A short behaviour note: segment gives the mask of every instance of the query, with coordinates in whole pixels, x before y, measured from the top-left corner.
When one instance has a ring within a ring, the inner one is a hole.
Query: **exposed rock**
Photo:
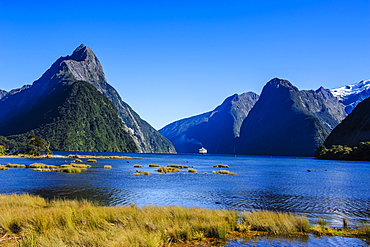
[[[248,92],[240,95],[235,94],[229,97],[219,106],[212,111],[188,118],[177,121],[170,124],[158,131],[170,140],[171,140],[177,151],[183,153],[192,153],[197,152],[202,146],[206,147],[209,153],[233,153],[235,146],[235,138],[239,136],[240,132],[240,127],[243,121],[248,114],[250,110],[258,99],[258,95],[252,92]]]

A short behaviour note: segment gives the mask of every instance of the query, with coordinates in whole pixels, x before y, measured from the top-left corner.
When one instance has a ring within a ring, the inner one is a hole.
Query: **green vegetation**
[[[361,142],[359,145],[351,147],[347,146],[339,145],[334,145],[329,148],[327,148],[323,145],[318,148],[316,152],[316,156],[318,159],[337,160],[343,160],[366,161],[370,161],[370,142]]]
[[[50,149],[55,150],[62,150],[116,152],[135,152],[138,150],[136,145],[131,136],[126,132],[125,127],[118,115],[117,109],[108,98],[101,94],[94,86],[87,82],[77,81],[68,85],[60,85],[57,89],[41,102],[36,105],[31,111],[21,116],[18,122],[25,123],[17,126],[17,132],[23,133],[7,137],[8,139],[25,142],[30,135],[37,136],[41,138],[46,139],[50,142]]]
[[[218,164],[219,165],[215,165],[212,167],[219,168],[229,168],[229,166],[228,165]]]

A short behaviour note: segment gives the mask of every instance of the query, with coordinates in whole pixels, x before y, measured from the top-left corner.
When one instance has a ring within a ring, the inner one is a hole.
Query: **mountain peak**
[[[83,44],[81,44],[81,45],[77,47],[69,58],[70,58],[77,61],[82,61],[93,58],[97,58],[96,57],[94,53],[90,48]]]
[[[276,77],[272,79],[265,85],[268,86],[272,86],[276,88],[279,88],[280,86],[287,87],[294,87],[288,80],[282,79]]]

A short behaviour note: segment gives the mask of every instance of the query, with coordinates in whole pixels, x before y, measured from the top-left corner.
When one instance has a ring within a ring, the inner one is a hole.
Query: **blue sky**
[[[231,94],[252,91],[260,93],[265,83],[275,77],[287,79],[300,89],[332,88],[354,83],[370,78],[370,0],[331,0],[315,1],[296,0],[194,1],[92,1],[0,1],[0,89],[9,90],[33,83],[58,57],[71,54],[82,42],[94,51],[102,64],[109,83],[117,89],[123,99],[144,119],[158,129],[175,120],[212,110]]]

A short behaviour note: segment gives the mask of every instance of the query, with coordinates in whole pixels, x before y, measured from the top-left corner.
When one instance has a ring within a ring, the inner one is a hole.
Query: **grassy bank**
[[[173,206],[167,207],[158,207],[150,206],[139,208],[135,206],[113,207],[100,206],[90,202],[73,200],[61,200],[57,199],[48,201],[40,197],[25,194],[23,195],[0,195],[0,246],[7,246],[153,246],[185,246],[190,243],[202,246],[216,246],[224,244],[228,236],[244,234],[253,234],[261,231],[271,234],[282,234],[307,233],[314,230],[323,235],[329,228],[322,227],[310,228],[308,220],[304,217],[285,213],[261,212],[238,212],[231,210],[213,210],[197,208],[186,208]],[[363,234],[369,234],[364,230]]]

